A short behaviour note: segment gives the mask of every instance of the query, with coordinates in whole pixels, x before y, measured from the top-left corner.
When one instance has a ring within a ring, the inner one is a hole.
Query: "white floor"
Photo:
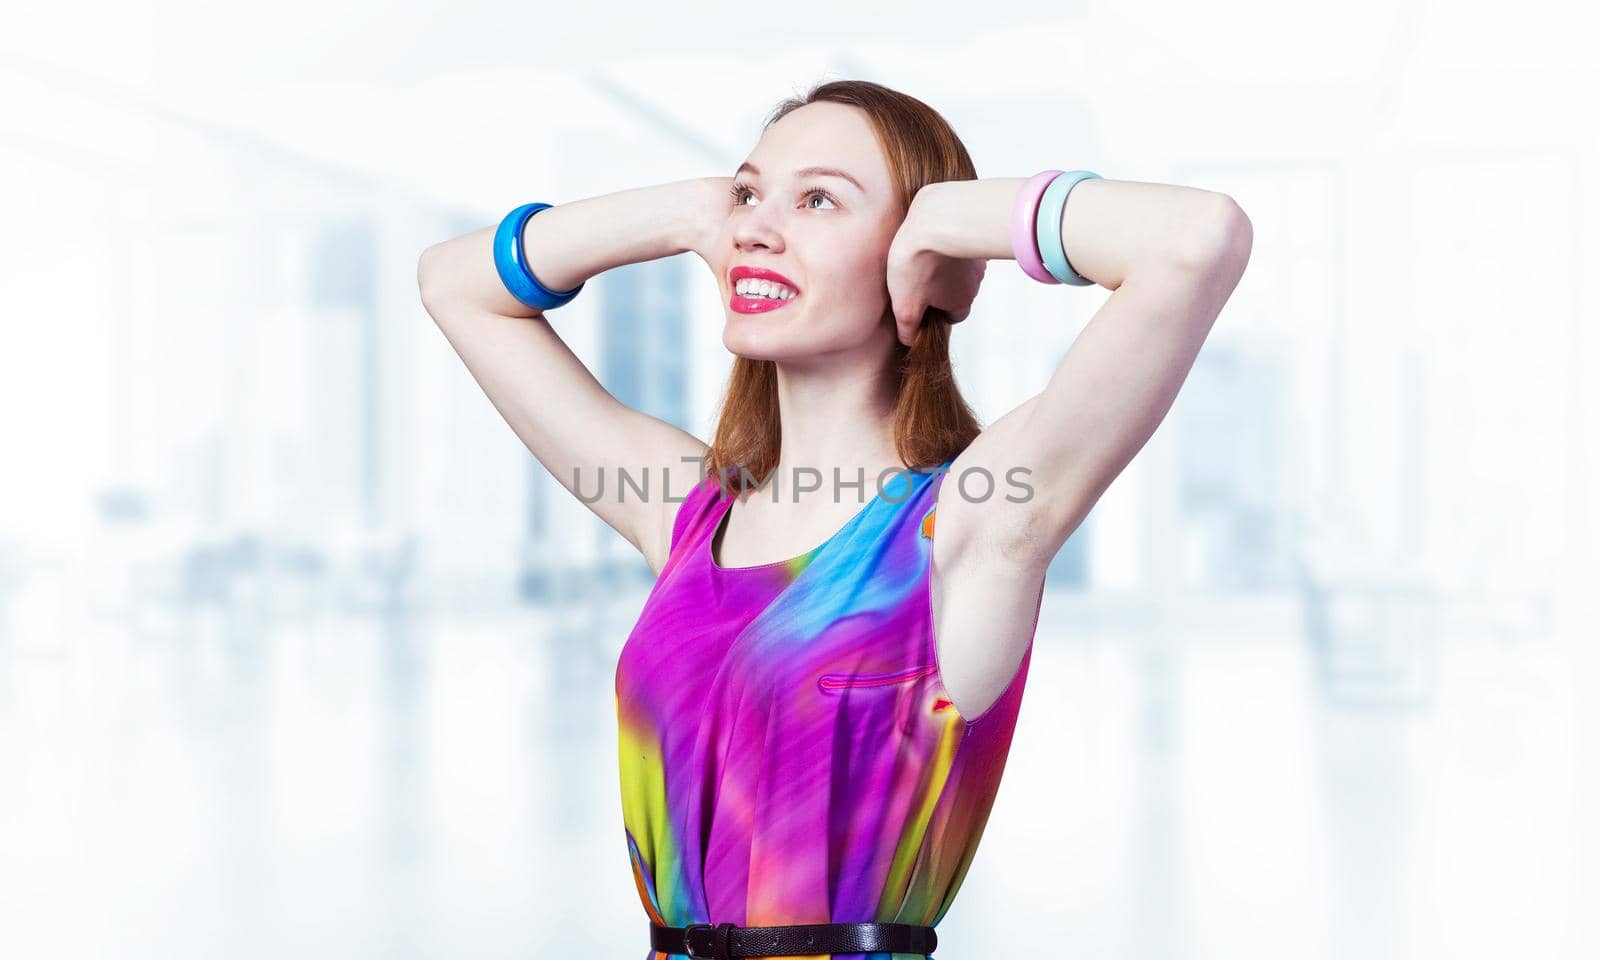
[[[600,610],[524,611],[478,620],[398,615],[275,625],[247,615],[193,611],[135,629],[104,618],[64,614],[62,638],[0,637],[0,951],[14,957],[585,957],[643,960],[647,927],[629,876],[617,791],[611,669],[641,597],[627,596]],[[983,846],[945,923],[936,960],[989,960],[1000,955],[1120,958],[1578,957],[1574,688],[1567,647],[1548,639],[1444,626],[1423,638],[1355,630],[1371,647],[1310,635],[1291,601],[1216,601],[1171,608],[1048,596],[1016,743]]]

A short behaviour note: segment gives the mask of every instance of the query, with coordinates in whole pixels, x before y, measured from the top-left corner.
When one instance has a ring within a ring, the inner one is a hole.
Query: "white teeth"
[[[770,281],[746,278],[735,282],[735,291],[742,296],[786,300],[791,299],[797,294],[791,289],[781,284]]]

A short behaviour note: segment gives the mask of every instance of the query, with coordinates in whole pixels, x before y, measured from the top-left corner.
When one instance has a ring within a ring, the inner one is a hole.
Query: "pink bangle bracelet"
[[[1058,170],[1045,170],[1028,179],[1019,189],[1014,200],[1011,222],[1011,241],[1014,257],[1021,268],[1029,277],[1042,283],[1053,284],[1061,283],[1047,269],[1041,259],[1037,244],[1036,221],[1039,202],[1049,184],[1064,171]]]

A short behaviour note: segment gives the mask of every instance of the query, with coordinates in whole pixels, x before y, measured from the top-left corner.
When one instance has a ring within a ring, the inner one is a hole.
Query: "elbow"
[[[1226,197],[1223,228],[1223,239],[1220,245],[1222,258],[1242,272],[1249,259],[1253,246],[1253,224],[1248,216],[1233,198]]]
[[[438,299],[440,279],[438,261],[440,245],[434,244],[424,249],[419,256],[416,275],[419,298],[426,309]]]
[[[1253,227],[1249,218],[1233,198],[1225,194],[1209,192],[1203,203],[1205,208],[1192,218],[1193,229],[1179,252],[1179,257],[1185,264],[1210,269],[1222,268],[1242,273],[1249,259],[1253,243]]]

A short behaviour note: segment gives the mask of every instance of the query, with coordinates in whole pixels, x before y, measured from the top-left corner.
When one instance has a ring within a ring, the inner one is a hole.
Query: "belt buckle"
[[[707,923],[691,923],[684,928],[684,937],[687,956],[700,960],[700,958],[714,958],[717,954],[716,930],[713,924]],[[693,933],[701,928],[707,933],[707,939],[702,943],[706,948],[706,952],[696,952]]]

